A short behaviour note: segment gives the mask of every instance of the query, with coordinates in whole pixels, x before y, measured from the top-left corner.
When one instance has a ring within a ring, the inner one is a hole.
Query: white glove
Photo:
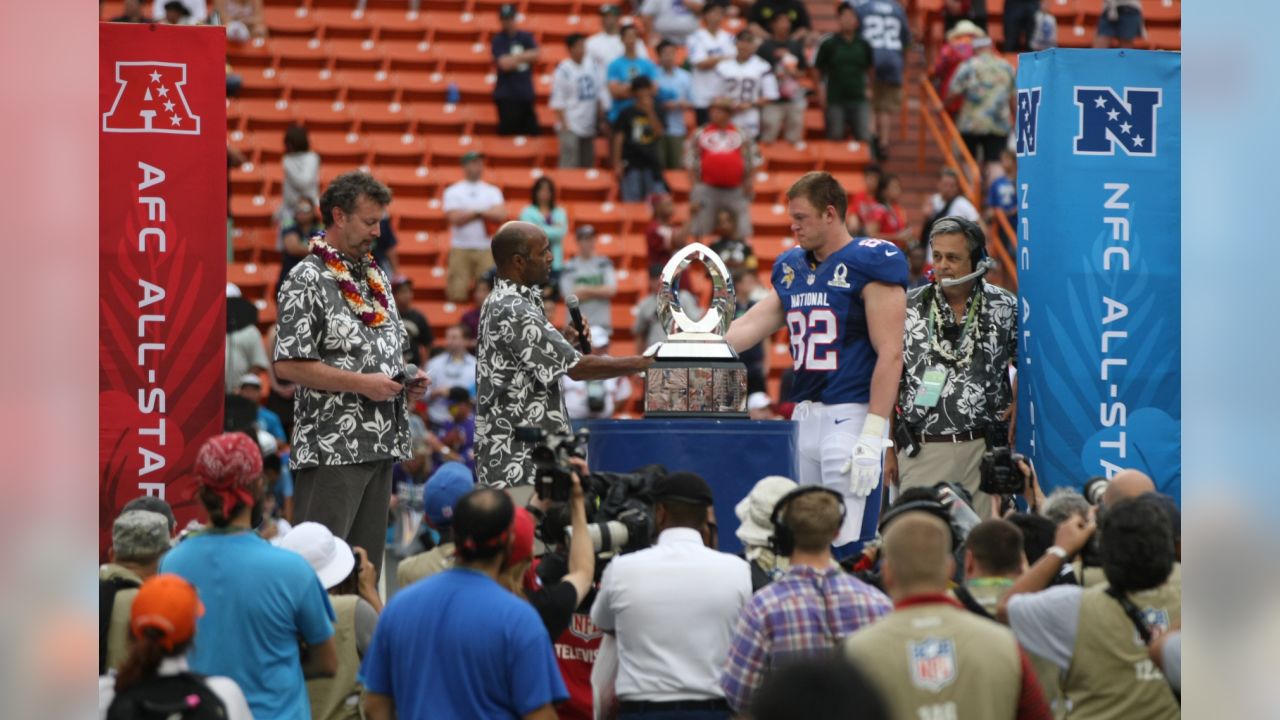
[[[881,479],[882,472],[881,463],[884,446],[884,433],[887,422],[885,418],[872,414],[868,414],[859,437],[853,448],[851,456],[841,471],[850,475],[850,486],[849,491],[853,497],[866,497],[876,488]]]

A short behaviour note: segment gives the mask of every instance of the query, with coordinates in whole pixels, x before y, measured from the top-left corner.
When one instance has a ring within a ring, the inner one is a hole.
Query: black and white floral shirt
[[[338,287],[334,276],[316,255],[308,255],[290,273],[278,293],[278,318],[273,360],[317,360],[336,368],[361,373],[381,372],[393,378],[404,371],[403,349],[407,346],[407,334],[392,297],[388,321],[372,329],[353,313]],[[295,423],[292,439],[290,465],[294,470],[319,466],[345,465],[392,458],[409,458],[410,438],[407,403],[404,394],[386,402],[375,402],[358,393],[321,391],[299,384],[295,397]],[[377,303],[364,280],[366,267],[352,263],[348,269],[368,303]],[[391,287],[384,274],[380,282]]]
[[[532,483],[532,464],[528,455],[535,445],[514,438],[518,426],[536,426],[548,433],[569,433],[570,425],[559,380],[582,356],[552,325],[546,316],[539,288],[522,286],[503,278],[498,278],[492,291],[482,306],[478,331],[477,370],[476,466],[478,483],[495,487]]]
[[[967,362],[961,348],[961,330],[965,318],[956,319],[944,297],[939,303],[934,297],[941,292],[935,283],[912,289],[908,294],[904,341],[904,366],[898,401],[911,431],[918,435],[948,435],[982,429],[999,420],[1012,401],[1012,390],[1008,370],[1017,361],[1017,297],[996,285],[978,281],[966,304],[966,315],[981,293],[980,309],[974,319],[977,324],[976,344]],[[915,405],[925,372],[934,366],[946,369],[946,380],[936,405],[930,409]],[[949,361],[931,349],[928,334],[930,307],[937,302],[941,325],[933,329],[938,344],[959,362]]]

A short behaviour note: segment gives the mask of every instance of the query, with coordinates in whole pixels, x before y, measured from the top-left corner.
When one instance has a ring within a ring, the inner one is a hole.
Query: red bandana
[[[243,432],[221,434],[208,440],[199,450],[195,463],[195,472],[202,484],[211,489],[222,498],[224,515],[229,515],[238,500],[250,506],[255,501],[250,485],[261,477],[263,468],[261,451],[256,442]]]

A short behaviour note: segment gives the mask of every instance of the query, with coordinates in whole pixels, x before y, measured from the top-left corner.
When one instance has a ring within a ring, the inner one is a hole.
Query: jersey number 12
[[[793,310],[787,313],[786,320],[790,336],[791,353],[793,360],[793,370],[828,371],[837,369],[837,353],[833,347],[838,337],[838,323],[836,314],[830,308],[813,308],[807,314],[799,310]]]

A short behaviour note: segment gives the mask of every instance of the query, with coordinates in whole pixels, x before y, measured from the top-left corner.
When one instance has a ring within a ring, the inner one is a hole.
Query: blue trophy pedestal
[[[767,420],[646,419],[642,420],[597,420],[589,422],[589,454],[591,470],[628,472],[645,465],[657,463],[671,471],[680,470],[695,472],[705,478],[713,490],[721,551],[738,553],[742,546],[734,534],[739,524],[733,508],[762,477],[779,475],[795,479],[798,473],[797,444],[797,425],[791,421]]]

